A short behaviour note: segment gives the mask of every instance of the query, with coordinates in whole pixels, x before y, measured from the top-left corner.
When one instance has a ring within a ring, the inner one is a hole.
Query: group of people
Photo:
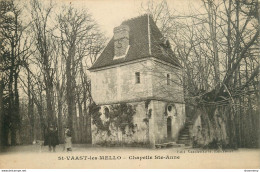
[[[58,130],[56,126],[52,124],[50,124],[46,132],[44,140],[44,145],[47,146],[48,144],[49,148],[50,153],[51,152],[55,152],[56,147],[59,143],[59,141]],[[66,149],[67,152],[72,151],[72,135],[71,130],[67,127],[65,127],[64,136],[64,144],[63,151],[65,151]]]

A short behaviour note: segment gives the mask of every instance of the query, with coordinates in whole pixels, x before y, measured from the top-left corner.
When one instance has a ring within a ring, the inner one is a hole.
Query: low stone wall
[[[131,121],[123,119],[119,117],[112,117],[116,111],[122,114],[117,115],[128,115],[115,109],[115,106],[120,107],[120,104],[112,105],[105,105],[101,106],[99,111],[100,113],[100,118],[103,125],[109,125],[105,129],[101,129],[97,125],[93,124],[93,118],[92,121],[92,144],[97,144],[110,146],[117,145],[127,145],[131,146],[140,145],[148,145],[149,143],[148,126],[144,119],[146,117],[146,113],[145,102],[141,102],[137,103],[131,103],[127,104],[128,109],[131,107],[134,112],[133,117]],[[106,109],[109,109],[109,114],[106,114]],[[127,111],[127,107],[125,110]]]
[[[193,126],[190,130],[194,148],[195,147],[211,147],[212,144],[217,144],[212,146],[214,147],[218,147],[217,143],[220,146],[229,144],[228,143],[228,138],[226,128],[226,118],[228,111],[228,107],[222,106],[224,107],[212,107],[210,112],[210,107],[206,108],[200,108],[194,109],[194,117]],[[210,119],[210,115],[212,116]]]

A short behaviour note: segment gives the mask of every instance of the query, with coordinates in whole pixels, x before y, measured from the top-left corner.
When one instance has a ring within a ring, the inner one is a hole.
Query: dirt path
[[[37,168],[58,168],[62,169],[71,168],[129,168],[181,168],[187,169],[192,168],[238,168],[247,169],[252,168],[256,169],[260,168],[260,149],[241,149],[234,151],[230,150],[224,151],[208,150],[184,148],[176,148],[154,149],[130,147],[93,147],[90,145],[74,145],[73,152],[68,153],[62,151],[63,145],[58,146],[55,153],[50,153],[47,146],[43,147],[42,152],[39,152],[39,147],[36,145],[27,145],[23,146],[18,146],[10,147],[0,154],[0,168],[4,168],[11,169],[16,168],[20,169]]]

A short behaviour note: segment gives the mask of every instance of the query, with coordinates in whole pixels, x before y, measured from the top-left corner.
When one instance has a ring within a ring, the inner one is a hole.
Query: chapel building
[[[93,100],[100,108],[101,115],[100,118],[104,124],[109,121],[110,116],[105,114],[112,111],[114,105],[127,104],[135,108],[135,113],[132,120],[134,132],[129,130],[127,126],[124,132],[113,126],[112,122],[108,125],[110,132],[99,130],[92,122],[92,143],[95,144],[109,143],[114,144],[119,143],[126,144],[148,144],[153,147],[157,144],[172,142],[177,142],[179,137],[180,131],[183,130],[186,119],[183,88],[181,83],[182,77],[182,68],[180,63],[172,51],[169,41],[164,37],[150,15],[143,15],[125,21],[119,26],[114,29],[114,35],[105,48],[97,60],[90,69],[91,75],[91,91]]]

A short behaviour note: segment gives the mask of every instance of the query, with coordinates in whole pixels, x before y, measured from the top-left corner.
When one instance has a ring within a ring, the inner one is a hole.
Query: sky
[[[136,17],[145,13],[143,9],[142,11],[141,4],[146,8],[148,1],[153,1],[151,0],[39,0],[44,4],[48,5],[50,1],[52,1],[55,5],[54,11],[54,15],[59,14],[59,10],[62,5],[68,5],[72,4],[75,7],[79,9],[84,8],[82,9],[87,9],[100,26],[101,32],[102,30],[109,39],[113,36],[113,28],[119,26],[123,21],[131,18]],[[202,4],[202,0],[166,0],[170,10],[182,15],[186,14],[190,11],[196,9],[201,9]],[[25,20],[30,18],[30,6],[29,4],[30,0],[17,0],[19,4],[21,4],[25,10],[23,11],[25,16]],[[153,0],[155,4],[160,2],[163,0]]]
[[[148,0],[53,0],[60,4],[71,4],[78,8],[84,8],[88,9],[95,19],[100,26],[101,30],[105,32],[106,36],[112,37],[113,33],[113,28],[119,26],[123,21],[131,18],[136,17],[144,13],[141,9],[141,4],[147,4]],[[169,4],[170,9],[176,9],[179,13],[183,13],[187,12],[191,8],[195,8],[193,7],[199,8],[201,4],[201,0],[167,0],[168,6]],[[161,2],[158,0],[153,0],[156,2]]]
[[[141,10],[141,5],[142,3],[145,7],[149,0],[52,0],[56,6],[53,10],[53,15],[60,13],[60,7],[63,5],[68,5],[72,4],[75,7],[79,9],[83,8],[88,10],[92,15],[95,20],[96,20],[100,27],[101,31],[105,33],[105,35],[108,39],[107,41],[113,37],[113,29],[121,24],[125,20],[138,16],[146,12]],[[201,6],[201,0],[167,0],[170,9],[173,9],[182,14],[188,12],[190,9],[195,7],[198,8]],[[23,20],[30,23],[30,6],[29,4],[30,0],[18,0],[18,2],[24,9],[24,15]],[[50,0],[39,0],[44,4],[49,4]],[[157,3],[161,2],[161,0],[153,0]],[[55,21],[50,21],[50,26]]]

